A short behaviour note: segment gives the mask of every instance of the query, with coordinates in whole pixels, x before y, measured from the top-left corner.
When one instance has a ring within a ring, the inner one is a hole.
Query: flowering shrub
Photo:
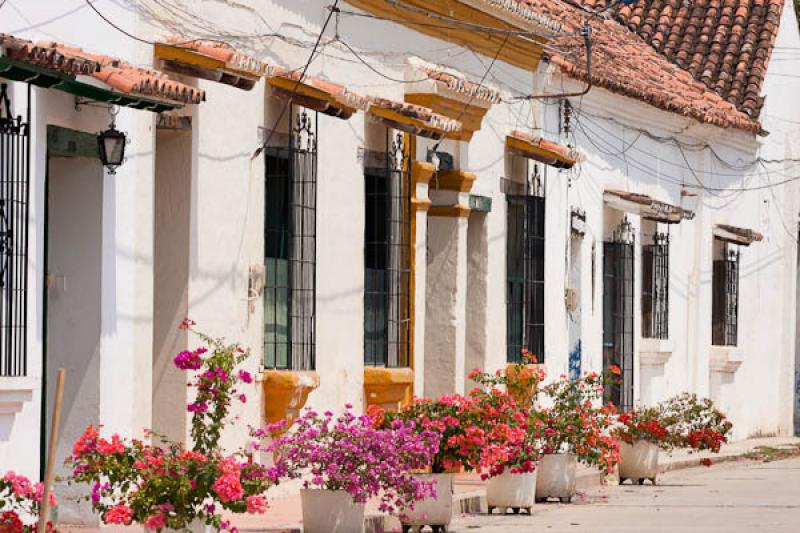
[[[115,435],[109,440],[102,438],[96,428],[90,426],[75,443],[69,460],[73,468],[73,481],[89,484],[92,492],[87,498],[106,524],[127,525],[135,522],[144,525],[146,529],[159,531],[164,528],[184,529],[194,520],[200,520],[219,529],[228,529],[218,512],[222,508],[238,513],[266,511],[266,501],[261,494],[277,481],[272,471],[251,462],[241,454],[224,456],[218,452],[207,454],[192,450],[186,450],[179,444],[171,443],[162,447],[148,444],[140,440],[124,440]]]
[[[8,471],[0,480],[0,533],[24,533],[35,532],[38,528],[38,518],[43,498],[44,487],[42,483],[32,483],[24,476],[16,474],[12,471]],[[56,506],[56,499],[54,494],[50,492],[49,505]],[[47,526],[47,532],[54,531],[52,522],[48,521]],[[36,520],[32,523],[27,523],[23,518]]]
[[[279,480],[276,471],[253,463],[244,452],[225,456],[219,449],[219,440],[233,400],[246,401],[244,394],[237,394],[238,383],[252,383],[252,377],[245,371],[237,368],[249,354],[236,344],[226,345],[220,340],[195,332],[207,345],[196,350],[180,352],[173,361],[179,369],[195,372],[189,384],[196,389],[196,398],[186,408],[192,415],[191,434],[194,446],[188,451],[182,444],[167,442],[159,446],[135,439],[127,440],[113,434],[109,439],[101,437],[99,428],[89,426],[73,446],[72,454],[66,461],[73,469],[71,482],[86,483],[91,487],[90,495],[86,497],[105,524],[128,525],[136,522],[149,530],[159,531],[165,528],[184,529],[197,519],[217,529],[234,529],[218,514],[223,508],[236,513],[262,513],[266,511],[266,501],[262,494]],[[189,329],[195,324],[187,319],[181,327]]]
[[[574,453],[582,463],[599,467],[607,472],[612,472],[619,459],[619,449],[617,441],[609,434],[615,412],[614,406],[603,406],[601,402],[604,392],[602,377],[596,373],[590,373],[577,380],[569,379],[565,376],[545,386],[542,392],[550,400],[551,406],[541,411],[540,416],[545,426],[543,430],[544,453]]]
[[[714,407],[713,401],[707,398],[700,399],[694,394],[685,393],[674,397],[662,403],[661,407],[666,425],[673,436],[676,447],[682,447],[697,450],[709,450],[718,453],[722,444],[727,442],[727,436],[732,428],[732,424],[721,411]]]
[[[432,473],[439,473],[457,471],[462,469],[471,470],[476,463],[476,458],[483,443],[483,431],[478,426],[477,412],[472,399],[459,395],[443,395],[438,400],[422,399],[417,398],[410,404],[401,407],[400,412],[386,412],[376,406],[370,406],[370,415],[378,428],[385,429],[389,428],[398,421],[413,427],[417,433],[432,432],[439,435],[438,444],[432,455],[429,467]]]
[[[481,436],[474,468],[480,470],[482,479],[503,474],[507,468],[512,473],[526,473],[534,471],[540,458],[542,446],[542,422],[535,412],[519,407],[515,399],[507,392],[494,387],[487,390],[475,389],[470,393],[476,426],[476,432]]]
[[[505,370],[498,370],[493,374],[483,372],[474,368],[467,377],[486,388],[504,388],[517,403],[521,409],[531,409],[537,394],[539,385],[545,378],[544,368],[534,366],[538,360],[524,348],[521,351],[520,361],[510,365]]]
[[[719,452],[722,443],[727,442],[727,435],[733,426],[722,413],[716,409],[710,399],[700,399],[694,394],[685,393],[660,403],[656,406],[639,409],[628,413],[620,413],[617,419],[618,424],[614,431],[615,435],[624,442],[632,443],[636,440],[645,440],[657,444],[660,448],[669,451],[676,447]]]
[[[352,406],[347,405],[345,413],[335,418],[332,412],[325,412],[322,416],[310,409],[306,410],[289,431],[267,445],[266,450],[276,453],[275,468],[278,473],[293,478],[308,476],[304,484],[305,488],[346,491],[357,502],[363,502],[372,497],[379,497],[381,511],[392,513],[399,509],[413,509],[415,502],[435,495],[432,483],[420,481],[408,472],[427,468],[439,445],[439,435],[429,430],[418,431],[413,423],[400,420],[389,421],[384,428],[375,428],[376,422],[371,416],[356,416],[351,413]],[[278,423],[256,434],[261,438],[275,433]]]
[[[192,413],[191,432],[195,451],[207,453],[217,449],[222,430],[225,424],[232,400],[236,399],[244,404],[247,400],[246,395],[237,390],[237,385],[241,383],[252,384],[252,377],[246,370],[236,368],[249,357],[249,353],[237,344],[226,344],[220,339],[216,339],[192,329],[193,322],[186,320],[181,326],[194,332],[206,345],[195,350],[181,352],[173,360],[177,368],[196,372],[188,385],[196,389],[196,399],[186,407]]]

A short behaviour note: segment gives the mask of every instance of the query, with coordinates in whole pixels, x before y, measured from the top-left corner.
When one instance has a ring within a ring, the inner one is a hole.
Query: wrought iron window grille
[[[371,366],[404,367],[410,364],[411,305],[410,296],[411,260],[411,187],[410,164],[402,133],[387,129],[385,166],[381,168],[365,168],[365,274],[364,363]]]
[[[656,232],[653,236],[652,243],[642,246],[642,338],[669,339],[669,234]]]
[[[30,88],[28,92],[27,116],[24,121],[21,115],[13,116],[7,83],[0,85],[0,376],[27,376],[27,305],[29,202],[30,144]]]
[[[740,253],[737,247],[726,243],[724,245],[722,257],[713,261],[712,288],[712,344],[718,346],[738,346],[738,318],[740,259]]]
[[[305,109],[292,106],[290,115],[294,120],[287,144],[282,147],[268,147],[265,152],[265,267],[264,311],[265,327],[264,350],[264,365],[268,368],[299,370],[314,370],[316,360],[316,216],[317,194],[317,114],[309,115]]]
[[[633,408],[634,400],[634,251],[635,235],[631,224],[625,216],[614,233],[612,240],[604,243],[603,269],[603,361],[606,372],[612,365],[620,368],[620,375],[605,385],[605,403],[611,403],[626,411]]]

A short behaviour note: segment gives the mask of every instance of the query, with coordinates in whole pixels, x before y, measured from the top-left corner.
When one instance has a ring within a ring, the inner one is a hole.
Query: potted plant
[[[24,476],[8,471],[0,480],[0,533],[34,533],[38,527],[38,519],[43,497],[44,487],[42,483],[32,483]],[[49,505],[53,508],[56,504],[55,495],[51,492],[49,499]],[[52,522],[48,520],[46,528],[48,532],[56,533]]]
[[[455,472],[473,469],[481,441],[480,435],[481,431],[477,424],[477,415],[471,399],[460,395],[443,395],[438,400],[424,399],[416,399],[396,412],[387,412],[376,406],[370,407],[370,413],[378,428],[387,428],[397,421],[413,425],[418,432],[434,432],[440,436],[437,448],[433,454],[429,465],[411,474],[421,482],[431,483],[435,490],[435,496],[416,503],[414,509],[404,509],[400,516],[404,532],[427,525],[435,531],[445,531],[452,519],[453,503],[453,477]]]
[[[288,432],[273,440],[265,449],[275,454],[275,467],[280,474],[293,478],[304,478],[304,488],[301,492],[304,531],[308,533],[351,533],[363,531],[365,501],[370,498],[380,497],[380,510],[391,514],[406,509],[413,509],[416,502],[435,495],[433,484],[413,477],[409,472],[425,468],[438,449],[439,435],[431,431],[418,431],[414,424],[395,419],[385,427],[376,427],[376,422],[370,415],[356,417],[348,404],[344,413],[336,418],[330,411],[321,415],[308,408]],[[268,432],[275,434],[276,425],[268,427]]]
[[[715,408],[712,401],[708,399],[699,399],[696,395],[685,393],[660,403],[655,406],[619,414],[614,434],[620,441],[620,461],[619,474],[621,483],[628,479],[635,483],[643,484],[648,479],[655,485],[658,469],[658,460],[659,450],[670,451],[677,447],[690,449],[695,451],[706,450],[718,452],[722,443],[727,442],[727,437],[732,425],[720,411]]]
[[[224,509],[234,513],[262,513],[266,511],[266,502],[263,493],[278,481],[275,471],[254,463],[244,450],[227,456],[220,451],[219,441],[232,401],[246,401],[246,397],[236,389],[240,383],[252,383],[251,375],[237,367],[247,358],[248,353],[236,344],[226,345],[221,341],[198,333],[207,346],[178,354],[174,361],[178,368],[196,372],[190,384],[197,392],[195,400],[186,407],[192,414],[192,449],[186,449],[183,444],[163,440],[164,444],[157,445],[137,439],[124,439],[115,434],[106,439],[100,435],[100,428],[90,426],[74,444],[72,454],[66,461],[72,468],[71,483],[84,483],[90,486],[90,495],[86,497],[106,525],[140,524],[148,530],[189,530],[196,531],[233,529],[220,513]]]
[[[602,378],[596,373],[589,373],[578,379],[569,379],[565,376],[543,387],[543,393],[550,406],[540,412],[544,426],[542,433],[543,445],[543,455],[538,472],[536,495],[538,501],[556,498],[565,503],[570,502],[576,491],[576,474],[578,462],[597,467],[606,472],[612,471],[618,459],[618,447],[616,439],[608,435],[615,409],[611,406],[602,406],[601,400],[603,395]]]
[[[542,423],[527,395],[522,396],[522,406],[517,400],[521,391],[536,390],[544,375],[541,369],[528,367],[525,363],[521,362],[493,375],[474,371],[469,376],[486,389],[475,388],[470,395],[482,435],[482,441],[475,466],[482,471],[482,478],[486,479],[487,505],[490,514],[496,508],[506,512],[511,509],[516,513],[523,509],[530,513],[535,500],[537,468],[542,448]]]

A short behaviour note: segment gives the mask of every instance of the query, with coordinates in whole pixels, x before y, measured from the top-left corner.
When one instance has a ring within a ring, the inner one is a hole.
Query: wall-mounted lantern
[[[112,117],[111,123],[108,129],[98,134],[98,142],[99,158],[110,174],[115,174],[116,169],[124,162],[125,147],[127,140],[125,133],[120,131],[115,128],[115,117],[117,112],[112,109],[110,112]]]

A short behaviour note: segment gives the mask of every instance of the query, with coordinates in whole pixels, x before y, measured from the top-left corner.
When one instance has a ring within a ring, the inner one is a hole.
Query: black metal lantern
[[[115,174],[116,168],[120,166],[124,161],[125,146],[127,141],[125,133],[116,129],[113,120],[108,130],[106,130],[98,134],[98,140],[99,156],[102,163],[107,169],[110,174]]]

